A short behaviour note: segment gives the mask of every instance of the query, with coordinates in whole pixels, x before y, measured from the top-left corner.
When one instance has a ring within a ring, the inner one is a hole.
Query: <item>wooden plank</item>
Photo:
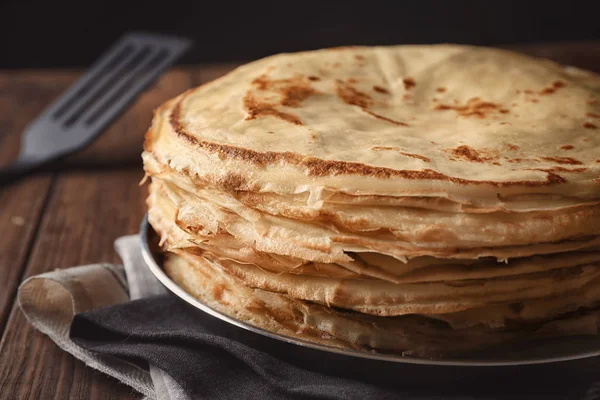
[[[3,233],[0,242],[0,282],[2,282],[2,290],[0,290],[0,336],[3,331],[18,288],[28,255],[31,248],[31,243],[35,235],[50,186],[50,175],[44,174],[4,189],[0,189],[0,225]]]
[[[0,189],[0,225],[3,229],[0,244],[0,281],[2,285],[0,292],[0,336],[4,330],[5,324],[12,305],[39,222],[51,184],[52,174],[43,173]],[[7,163],[16,156],[19,148],[20,134],[30,120],[36,115],[71,82],[71,78],[66,74],[56,73],[43,79],[16,72],[1,72],[0,77],[0,164]]]
[[[137,186],[143,174],[138,167],[125,170],[91,171],[64,174],[58,178],[40,226],[39,232],[25,274],[28,277],[59,268],[98,262],[120,262],[113,248],[113,242],[119,236],[136,232],[146,208],[144,202],[146,190]],[[135,397],[131,389],[104,375],[94,371],[61,350],[51,341],[29,325],[16,305],[12,310],[5,334],[0,345],[0,392],[4,398],[49,398],[122,399]]]

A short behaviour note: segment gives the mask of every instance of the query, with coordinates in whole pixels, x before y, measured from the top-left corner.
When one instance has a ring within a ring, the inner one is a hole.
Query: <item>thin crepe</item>
[[[158,110],[146,144],[145,158],[155,157],[180,173],[239,190],[288,194],[308,192],[317,196],[322,189],[354,195],[429,196],[476,199],[496,203],[499,195],[549,194],[587,199],[599,199],[599,165],[596,161],[600,143],[594,127],[598,126],[600,78],[592,73],[527,56],[501,50],[455,45],[422,46],[360,47],[277,55],[248,64],[213,82],[188,91]]]
[[[499,344],[530,340],[536,338],[582,335],[594,335],[598,333],[598,312],[593,310],[564,316],[560,319],[534,325],[526,330],[495,330],[479,327],[456,330],[430,319],[417,316],[386,318],[351,312],[342,312],[320,305],[303,302],[282,295],[244,286],[205,259],[190,259],[167,252],[165,262],[165,270],[170,277],[185,290],[213,309],[221,312],[262,329],[296,338],[342,348],[347,347],[369,351],[375,349],[422,357],[434,357],[458,355],[468,351],[480,350]]]

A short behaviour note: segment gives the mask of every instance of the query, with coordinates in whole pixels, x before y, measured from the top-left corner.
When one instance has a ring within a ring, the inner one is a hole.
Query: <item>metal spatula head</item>
[[[140,33],[131,33],[124,36],[105,53],[83,76],[27,126],[22,136],[20,154],[14,163],[0,169],[0,182],[9,181],[44,163],[79,150],[89,144],[151,83],[167,68],[175,62],[192,44],[189,40],[177,37]]]

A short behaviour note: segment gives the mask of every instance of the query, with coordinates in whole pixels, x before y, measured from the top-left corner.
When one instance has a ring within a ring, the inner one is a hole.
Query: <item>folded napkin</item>
[[[556,372],[556,377],[536,370],[531,373],[545,380],[545,385],[519,387],[518,382],[532,382],[521,374],[507,375],[513,385],[498,384],[493,386],[487,381],[454,376],[461,368],[408,365],[387,367],[368,360],[324,359],[319,352],[276,341],[232,327],[198,311],[167,292],[149,271],[141,257],[139,237],[133,235],[117,239],[115,246],[125,265],[97,264],[55,271],[30,278],[19,288],[19,302],[26,317],[33,326],[47,335],[63,349],[90,366],[116,378],[149,398],[163,400],[212,399],[294,399],[298,398],[345,399],[585,399],[600,398],[599,385],[590,385],[591,380],[575,373]],[[433,374],[447,376],[454,384],[440,386],[427,383]],[[492,374],[493,381],[502,381]]]

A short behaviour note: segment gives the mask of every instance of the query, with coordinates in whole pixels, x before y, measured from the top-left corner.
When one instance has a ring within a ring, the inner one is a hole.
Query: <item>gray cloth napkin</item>
[[[115,243],[115,247],[122,260],[124,265],[96,264],[57,270],[29,278],[19,287],[18,300],[21,308],[28,321],[38,330],[47,335],[61,348],[89,366],[109,375],[140,392],[150,399],[165,400],[189,400],[180,385],[167,373],[151,365],[146,369],[120,359],[96,355],[74,344],[69,338],[69,328],[74,314],[128,301],[166,293],[165,289],[151,273],[142,259],[140,239],[136,234],[119,238]]]

